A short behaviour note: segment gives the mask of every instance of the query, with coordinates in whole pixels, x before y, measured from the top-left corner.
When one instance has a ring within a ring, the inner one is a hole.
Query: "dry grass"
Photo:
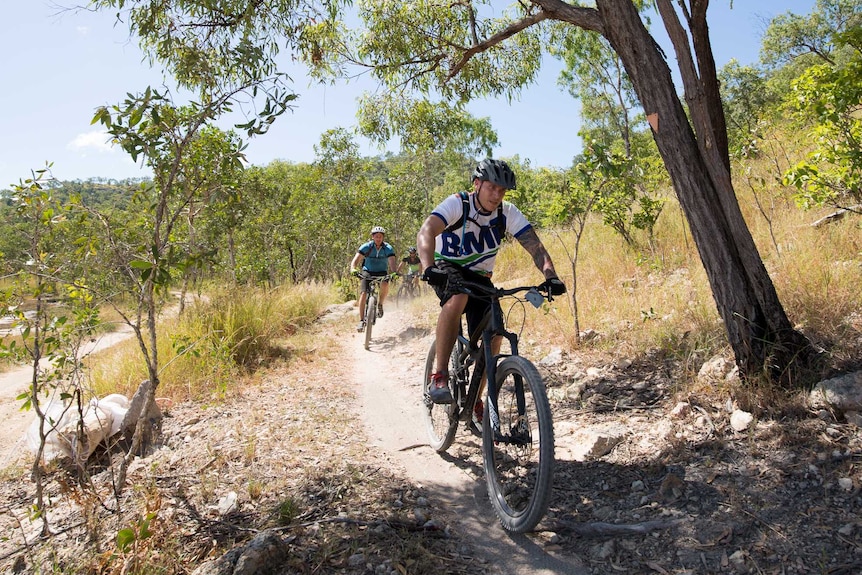
[[[722,323],[719,318],[704,269],[674,197],[668,197],[658,224],[652,249],[634,250],[596,218],[588,223],[582,240],[577,269],[580,329],[597,331],[599,336],[576,345],[571,301],[560,299],[547,316],[528,313],[525,331],[545,349],[561,346],[587,353],[634,359],[657,350],[689,365],[684,370],[693,375],[705,359],[718,354],[731,355]],[[809,225],[829,211],[807,212],[794,207],[788,190],[771,191],[767,199],[762,191],[758,198],[762,207],[768,200],[769,210],[759,208],[752,191],[745,184],[737,183],[741,207],[788,316],[813,341],[830,352],[836,365],[849,362],[862,351],[862,223],[856,217],[818,228]],[[540,279],[527,254],[512,242],[499,254],[496,278],[506,278],[506,283],[534,282]],[[572,271],[567,253],[573,251],[573,234],[539,230],[563,280],[572,287]]]
[[[159,394],[175,401],[196,400],[212,401],[233,393],[234,386],[242,386],[260,368],[276,362],[287,361],[316,349],[316,341],[301,328],[313,323],[334,295],[329,285],[286,287],[271,291],[244,289],[240,292],[225,292],[216,294],[187,308],[181,318],[166,313],[159,322],[157,335],[159,364],[161,368]],[[139,343],[132,337],[89,358],[93,394],[100,397],[112,393],[122,393],[130,396],[148,376]]]

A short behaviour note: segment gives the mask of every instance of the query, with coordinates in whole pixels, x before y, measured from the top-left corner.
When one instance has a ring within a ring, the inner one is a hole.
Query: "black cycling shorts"
[[[481,322],[490,306],[490,301],[485,298],[478,298],[468,295],[468,300],[464,312],[466,316],[469,334],[472,334]],[[437,266],[444,270],[450,275],[457,275],[467,281],[493,287],[493,285],[489,277],[481,275],[468,269],[446,262],[437,262]],[[434,289],[439,299],[441,308],[454,294],[461,293],[456,290],[450,290],[448,286],[440,286],[434,285]]]

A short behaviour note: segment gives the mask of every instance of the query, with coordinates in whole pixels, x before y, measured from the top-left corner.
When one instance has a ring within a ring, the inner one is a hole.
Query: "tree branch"
[[[457,75],[474,55],[484,52],[520,32],[550,17],[545,11],[541,11],[536,14],[527,17],[511,24],[501,31],[493,35],[487,39],[466,49],[462,54],[460,59],[450,70],[446,78],[447,82]]]

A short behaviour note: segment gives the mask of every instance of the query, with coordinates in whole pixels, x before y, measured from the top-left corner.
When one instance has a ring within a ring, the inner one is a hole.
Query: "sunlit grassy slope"
[[[651,248],[645,236],[639,249],[631,248],[596,216],[586,226],[577,264],[578,285],[577,294],[581,334],[596,335],[591,339],[582,338],[580,350],[634,357],[656,349],[689,361],[693,370],[698,369],[703,360],[717,353],[730,353],[708,282],[702,265],[675,196],[669,191]],[[862,334],[862,219],[852,216],[818,228],[810,225],[831,210],[803,211],[794,205],[788,189],[761,190],[756,197],[745,180],[736,184],[741,208],[789,318],[815,343],[833,354],[833,365],[859,360]],[[527,334],[545,346],[576,346],[571,302],[557,301],[550,315],[528,314]],[[502,251],[495,276],[496,281],[541,281],[527,254],[514,243]],[[571,286],[573,273],[569,255],[574,249],[574,234],[540,229],[540,233],[562,278]]]

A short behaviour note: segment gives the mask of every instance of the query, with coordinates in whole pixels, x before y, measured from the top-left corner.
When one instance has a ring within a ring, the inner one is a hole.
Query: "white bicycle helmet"
[[[371,230],[371,235],[372,235],[376,233],[381,233],[385,234],[386,230],[381,226],[374,226]]]

